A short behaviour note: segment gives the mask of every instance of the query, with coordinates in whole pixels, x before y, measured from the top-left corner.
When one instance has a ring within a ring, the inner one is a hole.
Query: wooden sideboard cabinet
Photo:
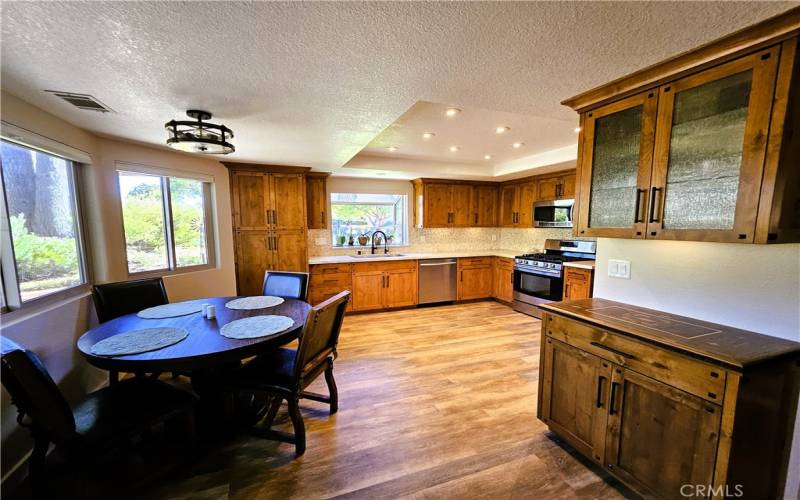
[[[798,34],[800,30],[800,7],[759,24],[562,102],[580,113],[577,196],[575,235],[584,236],[750,243],[800,242],[800,121],[800,58],[798,54]]]
[[[603,299],[588,299],[543,305],[538,417],[582,454],[643,495],[670,499],[681,498],[680,487],[686,484],[712,486],[719,492],[740,486],[745,498],[781,498],[800,383],[800,344],[794,342]]]

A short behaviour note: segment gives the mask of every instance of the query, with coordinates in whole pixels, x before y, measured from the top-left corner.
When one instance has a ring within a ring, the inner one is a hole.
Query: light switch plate
[[[608,264],[608,276],[611,277],[625,279],[630,279],[630,261],[624,260],[609,259]]]

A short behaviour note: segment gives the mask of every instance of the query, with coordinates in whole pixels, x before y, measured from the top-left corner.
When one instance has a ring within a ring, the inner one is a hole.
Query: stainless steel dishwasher
[[[455,301],[457,297],[457,259],[453,258],[444,258],[440,259],[426,259],[418,261],[418,303],[422,304],[451,301]]]

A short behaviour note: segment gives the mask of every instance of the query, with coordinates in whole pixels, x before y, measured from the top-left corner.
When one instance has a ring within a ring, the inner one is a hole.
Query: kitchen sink
[[[406,254],[393,253],[395,254],[386,254],[380,253],[382,254],[368,254],[354,255],[350,255],[351,258],[358,259],[372,259],[377,258],[398,257],[402,257]]]

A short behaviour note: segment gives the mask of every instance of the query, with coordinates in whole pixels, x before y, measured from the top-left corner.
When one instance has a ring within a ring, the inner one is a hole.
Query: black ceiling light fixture
[[[173,148],[188,152],[207,154],[228,154],[235,151],[235,147],[229,141],[233,136],[233,131],[223,125],[212,124],[205,121],[212,119],[212,114],[208,112],[199,110],[188,110],[187,115],[196,121],[180,121],[172,120],[166,123],[165,127],[169,135],[167,145]]]

